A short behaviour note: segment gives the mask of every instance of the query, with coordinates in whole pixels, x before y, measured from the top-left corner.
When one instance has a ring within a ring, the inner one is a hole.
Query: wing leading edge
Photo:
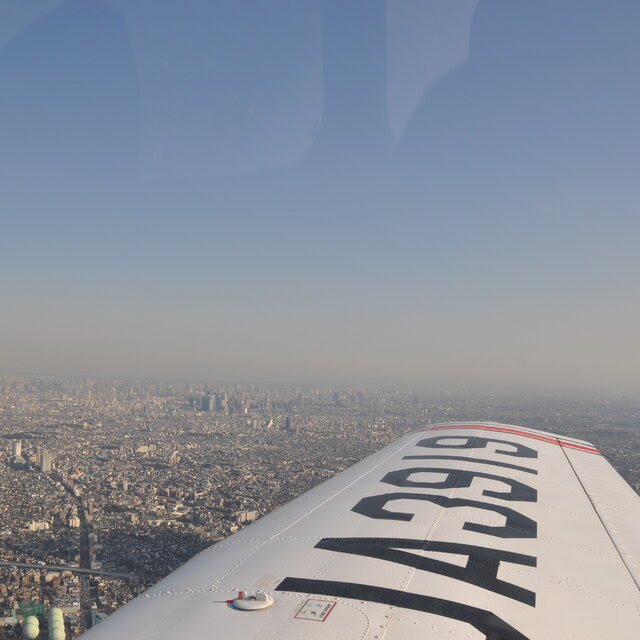
[[[323,638],[404,640],[430,638],[486,638],[490,640],[622,638],[635,637],[640,621],[640,499],[590,443],[511,425],[476,423],[429,425],[411,433],[302,496],[200,554],[83,636],[89,640],[111,639],[120,635],[135,640],[166,638],[228,637],[290,640]],[[249,598],[261,591],[274,603],[264,609],[243,612],[229,602],[242,590]]]

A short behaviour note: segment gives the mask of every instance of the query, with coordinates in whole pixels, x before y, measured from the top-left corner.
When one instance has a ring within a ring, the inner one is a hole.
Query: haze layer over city
[[[592,441],[637,492],[640,488],[640,255],[639,92],[640,4],[635,0],[269,0],[40,0],[0,3],[0,609],[0,636],[13,639],[22,633],[31,614],[50,631],[58,608],[69,639],[78,635],[197,553],[420,425],[454,420],[497,420]]]

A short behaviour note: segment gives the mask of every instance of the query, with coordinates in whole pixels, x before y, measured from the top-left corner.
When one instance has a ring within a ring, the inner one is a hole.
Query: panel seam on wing
[[[561,446],[564,455],[579,484],[594,512],[605,532],[607,537],[619,560],[625,569],[625,573],[633,585],[634,589],[629,588],[628,591],[631,597],[631,602],[635,602],[635,608],[640,614],[640,599],[639,595],[640,587],[631,569],[628,565],[623,555],[618,547],[593,500],[586,488],[581,478],[565,448]]]
[[[438,514],[430,526],[424,538],[424,542],[430,541],[445,512],[445,506],[439,508]],[[408,589],[417,571],[415,568],[411,568],[407,574],[404,584],[401,585],[401,589],[405,591]],[[387,631],[390,627],[398,610],[398,607],[393,607],[388,622],[384,631],[385,636]],[[453,486],[447,494],[447,499],[450,499],[457,487]],[[469,463],[469,460],[465,460],[463,467],[457,471],[462,471],[466,469]],[[424,557],[425,550],[419,552],[422,557]],[[472,452],[471,457],[474,456]]]

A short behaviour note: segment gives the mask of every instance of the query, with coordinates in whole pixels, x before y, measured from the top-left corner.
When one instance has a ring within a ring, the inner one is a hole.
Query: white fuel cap
[[[263,591],[261,590],[257,590],[254,595],[247,592],[241,591],[238,593],[238,597],[232,600],[232,603],[235,608],[246,611],[252,611],[265,609],[271,606],[274,602],[273,598]]]

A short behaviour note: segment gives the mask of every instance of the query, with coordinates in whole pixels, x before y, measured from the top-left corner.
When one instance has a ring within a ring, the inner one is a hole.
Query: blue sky
[[[427,385],[451,383],[634,387],[639,358],[638,175],[640,92],[638,81],[640,8],[635,1],[394,0],[233,2],[133,0],[42,0],[28,4],[8,3],[0,7],[0,200],[3,315],[0,320],[0,357],[5,370],[345,382]]]

